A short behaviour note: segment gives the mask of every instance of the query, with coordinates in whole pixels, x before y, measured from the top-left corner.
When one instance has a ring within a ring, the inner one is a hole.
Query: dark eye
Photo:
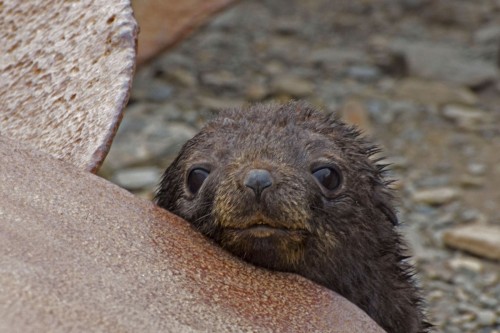
[[[323,167],[317,169],[312,172],[313,175],[322,186],[326,189],[330,191],[336,190],[340,185],[341,181],[341,177],[339,172],[335,169],[331,167]]]
[[[187,183],[189,191],[193,194],[196,194],[199,190],[207,177],[208,177],[209,173],[209,171],[205,169],[201,168],[196,168],[192,170],[191,170],[188,176]]]

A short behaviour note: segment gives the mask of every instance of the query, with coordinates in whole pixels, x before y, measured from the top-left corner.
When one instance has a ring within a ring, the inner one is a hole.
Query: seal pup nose
[[[244,185],[252,189],[256,196],[258,200],[263,190],[273,185],[273,183],[271,175],[269,171],[262,169],[251,169],[246,175],[244,181]]]

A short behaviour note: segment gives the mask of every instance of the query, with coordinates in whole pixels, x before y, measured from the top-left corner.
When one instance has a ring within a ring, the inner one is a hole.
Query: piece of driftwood
[[[235,2],[235,0],[190,0],[176,1],[154,0],[132,0],[132,4],[136,18],[140,26],[137,61],[139,65],[154,57],[158,53],[172,46],[187,36],[197,28],[208,21],[211,16]]]
[[[24,1],[1,1],[0,9],[0,134],[16,141],[22,141],[36,149],[48,152],[54,156],[68,161],[85,170],[96,172],[106,155],[122,116],[122,111],[127,101],[134,69],[137,27],[132,12],[129,0],[50,1],[40,0]]]
[[[0,136],[0,332],[288,332],[383,332],[366,314],[342,297],[299,276],[260,269],[242,262],[208,241],[181,219],[99,177],[43,153],[26,148],[22,144]]]

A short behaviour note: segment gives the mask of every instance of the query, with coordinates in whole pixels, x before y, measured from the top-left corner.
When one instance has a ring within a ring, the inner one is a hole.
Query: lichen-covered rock
[[[0,5],[0,97],[0,134],[27,143],[35,148],[49,153],[58,158],[65,159],[83,169],[96,171],[106,154],[120,120],[122,110],[127,101],[135,64],[135,42],[137,30],[129,0],[106,1],[102,0],[82,1],[6,1]]]
[[[297,275],[267,271],[244,263],[208,241],[190,227],[188,223],[147,201],[138,198],[101,178],[84,171],[75,169],[73,165],[53,159],[43,153],[24,149],[20,144],[0,137],[0,331],[5,332],[287,332],[383,332],[365,313],[342,297]]]

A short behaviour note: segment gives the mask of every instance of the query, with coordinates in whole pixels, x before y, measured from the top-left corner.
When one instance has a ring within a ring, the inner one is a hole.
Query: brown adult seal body
[[[158,204],[191,222],[197,229],[229,251],[252,263],[269,269],[297,273],[339,293],[363,309],[388,332],[427,332],[429,326],[422,313],[420,297],[412,279],[412,269],[405,259],[401,237],[395,229],[397,221],[388,184],[384,177],[384,166],[369,158],[379,149],[360,137],[358,131],[346,125],[333,116],[327,116],[302,103],[291,103],[283,106],[260,105],[245,109],[227,111],[207,124],[196,136],[185,144],[179,155],[166,171],[156,196]]]

